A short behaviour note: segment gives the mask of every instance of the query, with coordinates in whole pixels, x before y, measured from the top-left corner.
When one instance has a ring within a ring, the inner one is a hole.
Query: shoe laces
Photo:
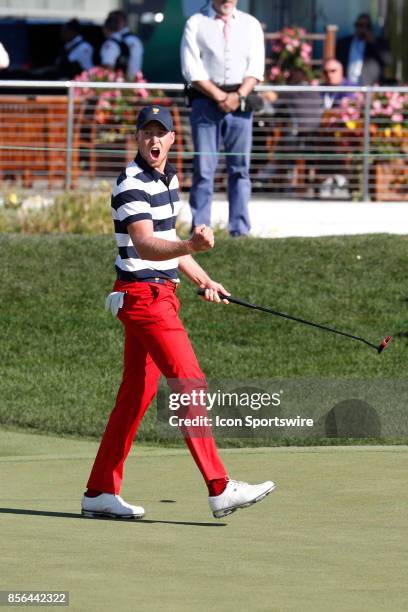
[[[241,481],[239,481],[231,479],[228,481],[233,484],[235,490],[238,488],[245,486],[247,486],[248,483]]]

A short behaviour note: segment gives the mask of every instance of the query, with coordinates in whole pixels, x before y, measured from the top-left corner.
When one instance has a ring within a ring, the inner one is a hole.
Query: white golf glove
[[[113,316],[117,316],[119,309],[122,308],[125,294],[124,292],[111,292],[107,297],[105,303],[105,311],[111,310]]]

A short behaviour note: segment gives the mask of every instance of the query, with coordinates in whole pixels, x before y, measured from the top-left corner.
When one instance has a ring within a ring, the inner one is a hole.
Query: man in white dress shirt
[[[211,203],[218,155],[222,139],[226,156],[228,174],[229,230],[231,237],[246,236],[250,229],[248,206],[251,190],[249,174],[250,154],[252,143],[252,112],[249,107],[248,96],[258,82],[263,80],[265,61],[264,36],[260,23],[252,16],[236,9],[237,0],[212,0],[202,11],[190,17],[186,23],[181,46],[181,57],[183,76],[191,87],[190,96],[192,108],[191,119],[192,132],[195,151],[193,181],[190,193],[190,204],[193,216],[193,227],[202,224],[211,225]]]

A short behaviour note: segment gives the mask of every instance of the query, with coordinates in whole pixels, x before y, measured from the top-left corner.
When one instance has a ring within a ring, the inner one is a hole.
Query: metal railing
[[[254,195],[271,198],[295,198],[333,200],[408,200],[408,87],[367,87],[265,86],[256,88],[264,100],[264,109],[254,114],[251,165],[251,176]],[[191,185],[194,155],[207,154],[203,151],[194,151],[189,120],[190,109],[185,105],[183,84],[143,83],[0,81],[0,179],[5,183],[52,188],[90,187],[101,179],[112,180],[135,155],[135,120],[141,107],[150,103],[160,103],[171,109],[177,137],[170,156],[178,171],[182,190],[188,191]],[[215,191],[227,191],[225,157],[221,151],[215,182]]]

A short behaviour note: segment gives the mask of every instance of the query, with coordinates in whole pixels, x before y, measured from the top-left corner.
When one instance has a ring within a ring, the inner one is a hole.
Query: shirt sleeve
[[[75,49],[69,57],[71,61],[77,61],[81,66],[83,70],[90,70],[93,66],[93,49],[89,43],[83,42],[80,46]]]
[[[136,184],[112,197],[112,207],[116,212],[117,219],[123,223],[126,227],[131,223],[143,220],[152,220],[152,217],[150,201],[150,195],[143,189],[139,189]]]
[[[81,55],[79,61],[82,66],[84,70],[88,70],[92,68],[93,66],[93,49],[91,45],[89,44],[84,44],[81,49]]]
[[[183,76],[188,83],[204,80],[210,80],[201,58],[200,49],[197,40],[197,34],[198,30],[197,25],[197,20],[194,15],[186,22],[181,44],[181,63]]]
[[[251,20],[251,41],[249,53],[249,59],[247,68],[244,77],[253,77],[262,82],[264,78],[265,62],[265,49],[264,34],[261,25],[257,19],[253,18]]]
[[[114,67],[118,58],[120,54],[120,49],[119,45],[114,42],[107,40],[103,44],[100,50],[100,54],[101,62],[102,66]]]
[[[142,43],[139,38],[133,36],[129,44],[129,48],[130,54],[128,66],[128,75],[132,78],[134,78],[136,74],[142,70],[143,56],[144,49]]]
[[[0,69],[4,69],[8,68],[10,63],[9,58],[9,56],[3,45],[0,42]]]

